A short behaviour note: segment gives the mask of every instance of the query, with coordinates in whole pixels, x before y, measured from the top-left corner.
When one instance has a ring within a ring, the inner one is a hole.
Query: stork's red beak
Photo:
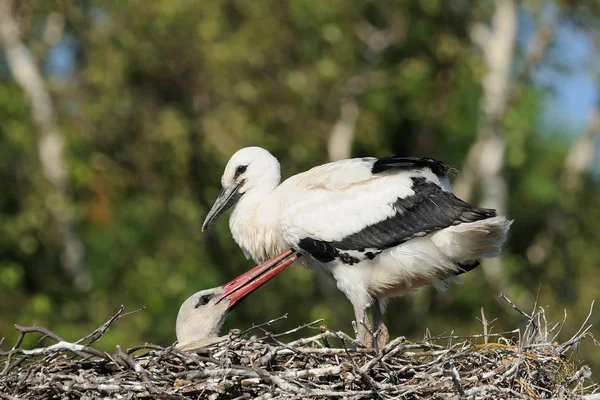
[[[252,269],[223,285],[224,292],[218,302],[227,298],[229,301],[228,311],[232,309],[239,302],[248,295],[281,272],[297,260],[301,256],[295,250],[289,249],[272,259]]]

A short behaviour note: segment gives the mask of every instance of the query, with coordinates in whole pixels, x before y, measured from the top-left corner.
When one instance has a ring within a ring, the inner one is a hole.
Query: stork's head
[[[239,201],[245,194],[257,191],[271,191],[280,183],[280,165],[276,158],[266,150],[259,147],[247,147],[238,151],[232,156],[227,165],[221,179],[222,188],[219,194],[207,216],[202,226],[202,231],[206,230],[225,212]]]
[[[300,256],[290,249],[277,257],[250,270],[222,286],[215,288],[199,291],[184,301],[179,310],[176,323],[176,336],[180,346],[191,342],[214,337],[218,335],[227,315],[240,301],[292,264]]]
[[[179,310],[176,322],[176,334],[179,345],[184,344],[197,340],[217,336],[226,318],[229,308],[229,299],[220,300],[224,291],[223,287],[218,287],[210,289],[199,291],[184,301]]]

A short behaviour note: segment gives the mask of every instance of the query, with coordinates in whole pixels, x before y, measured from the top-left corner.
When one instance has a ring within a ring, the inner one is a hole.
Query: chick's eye
[[[247,165],[241,165],[236,168],[235,177],[236,178],[240,175],[247,171]]]
[[[194,308],[198,308],[198,307],[206,305],[214,296],[215,295],[206,294],[208,295],[203,295],[198,298],[198,302],[196,304]]]

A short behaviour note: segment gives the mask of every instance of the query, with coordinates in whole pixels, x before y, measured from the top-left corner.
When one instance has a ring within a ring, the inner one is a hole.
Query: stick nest
[[[580,398],[597,390],[596,385],[590,382],[591,368],[571,360],[571,350],[584,337],[591,336],[587,322],[565,343],[554,342],[563,323],[550,326],[546,321],[543,307],[529,316],[506,298],[502,297],[527,319],[525,328],[499,334],[488,334],[488,324],[482,309],[483,334],[470,336],[426,336],[422,342],[411,342],[400,336],[381,349],[363,349],[346,334],[329,330],[317,320],[283,333],[271,333],[271,326],[284,316],[241,332],[232,330],[228,335],[196,344],[193,350],[146,344],[109,353],[93,346],[115,321],[129,314],[122,308],[104,324],[86,337],[70,343],[47,328],[15,326],[20,334],[12,349],[0,352],[0,399],[83,398],[231,399],[380,398],[424,399],[479,398]],[[54,343],[29,350],[22,348],[23,337],[39,333]],[[284,344],[284,336],[305,331],[307,337]]]

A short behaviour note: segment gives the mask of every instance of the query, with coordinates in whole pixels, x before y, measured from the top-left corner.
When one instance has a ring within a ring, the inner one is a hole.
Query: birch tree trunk
[[[80,240],[75,231],[73,217],[69,210],[68,177],[63,158],[65,139],[55,124],[51,98],[45,87],[43,78],[35,64],[32,54],[26,46],[22,43],[17,22],[12,13],[12,0],[0,0],[0,39],[3,45],[9,67],[16,82],[21,86],[29,100],[33,118],[37,127],[39,136],[38,145],[38,151],[42,172],[50,184],[52,190],[47,194],[45,203],[54,221],[62,247],[60,260],[65,271],[73,280],[77,288],[81,290],[88,290],[91,286],[91,279],[85,270],[83,265],[84,249]]]
[[[538,5],[538,26],[528,45],[521,69],[515,78],[511,80],[511,70],[514,60],[514,51],[517,34],[517,12],[514,0],[497,0],[492,23],[492,31],[482,26],[476,26],[472,32],[474,41],[481,46],[488,68],[488,72],[482,83],[483,95],[478,138],[469,151],[466,162],[454,186],[455,193],[461,198],[467,201],[472,199],[474,189],[479,184],[481,188],[480,206],[496,209],[499,214],[507,214],[507,186],[502,174],[505,163],[506,142],[503,133],[504,126],[503,120],[510,106],[519,100],[523,92],[522,87],[530,78],[533,70],[543,58],[556,33],[555,22],[542,20],[542,10],[549,2]],[[484,270],[487,278],[501,290],[505,290],[507,282],[501,269],[501,262],[499,258],[486,260]]]
[[[511,80],[511,68],[514,61],[514,50],[517,32],[516,23],[516,8],[512,0],[498,0],[496,11],[493,17],[493,32],[481,25],[476,25],[472,31],[473,41],[482,48],[488,68],[488,72],[482,83],[483,93],[481,119],[478,138],[469,151],[466,162],[454,184],[454,192],[464,200],[469,201],[478,182],[481,182],[483,190],[481,204],[496,209],[501,213],[506,212],[506,184],[497,180],[504,164],[505,141],[503,135],[503,120],[510,105],[518,101],[523,93],[522,86],[530,79],[532,71],[544,57],[556,33],[556,25],[551,21],[545,21],[539,16],[537,23],[538,27],[528,45],[521,69],[515,79]],[[545,2],[538,6],[538,15],[547,3]],[[500,196],[493,200],[494,193]]]
[[[335,161],[350,158],[351,154],[352,145],[354,137],[355,126],[359,113],[359,107],[353,99],[348,100],[343,102],[340,108],[340,115],[329,136],[327,145],[329,161]]]
[[[492,20],[492,30],[479,25],[474,31],[474,40],[481,46],[487,66],[487,73],[482,82],[483,96],[481,104],[481,112],[478,137],[468,154],[466,163],[454,185],[454,190],[457,196],[467,201],[471,198],[476,183],[481,182],[481,206],[496,209],[499,214],[507,214],[507,186],[502,174],[505,163],[506,142],[502,130],[502,121],[509,104],[511,73],[514,57],[514,51],[517,33],[517,14],[514,0],[496,0],[496,7]],[[485,260],[483,269],[489,281],[494,283],[501,290],[507,286],[506,279],[502,271],[502,264],[499,258]]]
[[[505,146],[505,140],[501,130],[501,122],[508,106],[511,68],[514,60],[514,52],[517,30],[517,23],[516,6],[512,0],[497,0],[495,12],[492,21],[492,30],[488,31],[483,27],[477,27],[475,41],[479,43],[482,47],[488,71],[482,83],[483,93],[478,139],[469,152],[466,164],[455,184],[454,190],[460,198],[467,200],[471,198],[476,181],[482,181],[482,196],[481,205],[485,207],[494,208],[501,214],[506,213],[506,185],[501,174],[504,164]]]

